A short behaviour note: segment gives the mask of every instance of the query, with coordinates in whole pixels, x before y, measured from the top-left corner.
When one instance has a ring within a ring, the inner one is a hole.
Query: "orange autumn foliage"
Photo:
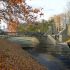
[[[19,3],[19,4],[23,2],[23,0],[9,0],[9,3],[13,5]],[[25,1],[26,0],[24,0],[24,1]]]
[[[33,8],[33,12],[36,13],[40,12],[40,10],[35,8],[34,10]]]
[[[8,25],[8,32],[17,32],[18,23],[15,21],[10,21]]]
[[[2,1],[6,2],[7,6],[5,11],[3,12],[2,10],[1,13],[3,15],[3,19],[4,17],[7,21],[8,23],[9,21],[8,26],[8,32],[16,32],[18,24],[19,23],[19,24],[22,23],[26,22],[26,23],[30,24],[36,21],[38,16],[40,17],[44,14],[42,12],[40,15],[40,13],[42,9],[37,8],[33,8],[33,7],[28,5],[26,2],[28,0],[4,0]],[[9,20],[13,19],[12,20],[12,21]],[[18,23],[16,23],[17,21]],[[14,20],[14,21],[13,22],[13,20]],[[22,20],[22,21],[21,22],[21,20]]]

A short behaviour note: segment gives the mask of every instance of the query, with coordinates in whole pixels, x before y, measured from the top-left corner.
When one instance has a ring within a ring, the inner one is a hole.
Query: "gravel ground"
[[[47,68],[46,68],[42,65],[37,62],[37,61],[32,58],[30,54],[23,50],[22,49],[20,46],[14,43],[12,43],[3,39],[0,39],[0,70],[47,70]]]

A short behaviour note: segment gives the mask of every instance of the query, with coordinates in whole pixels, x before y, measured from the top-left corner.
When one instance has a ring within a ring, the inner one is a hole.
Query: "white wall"
[[[7,31],[7,23],[4,19],[0,19],[0,29],[5,30],[3,31]]]

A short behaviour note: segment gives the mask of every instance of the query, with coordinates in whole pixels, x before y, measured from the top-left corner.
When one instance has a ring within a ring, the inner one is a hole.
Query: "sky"
[[[66,11],[66,6],[69,1],[70,3],[70,0],[29,0],[31,1],[27,0],[27,2],[29,5],[34,7],[35,9],[35,7],[38,8],[43,8],[44,16],[43,15],[41,19],[46,19],[46,20],[55,15],[62,13]]]
[[[35,8],[43,8],[43,10],[44,16],[43,16],[40,18],[38,19],[43,19],[47,20],[51,17],[55,15],[57,15],[65,12],[66,10],[66,6],[69,1],[70,3],[70,0],[27,0],[27,4]],[[0,28],[3,29],[4,29],[5,26],[6,28],[8,27],[4,24],[7,23],[2,20],[0,21],[1,25],[0,23]],[[0,0],[0,10],[3,9],[5,10],[6,8],[6,4],[4,3],[2,4]],[[1,27],[2,27],[3,28],[1,28]]]

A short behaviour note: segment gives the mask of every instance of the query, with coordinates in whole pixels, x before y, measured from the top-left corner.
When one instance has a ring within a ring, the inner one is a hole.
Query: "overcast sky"
[[[27,3],[32,6],[34,7],[43,8],[45,8],[43,10],[45,14],[43,18],[47,19],[52,16],[56,14],[59,14],[65,11],[66,7],[66,5],[69,1],[70,3],[70,0],[29,0],[31,1],[27,0]]]

